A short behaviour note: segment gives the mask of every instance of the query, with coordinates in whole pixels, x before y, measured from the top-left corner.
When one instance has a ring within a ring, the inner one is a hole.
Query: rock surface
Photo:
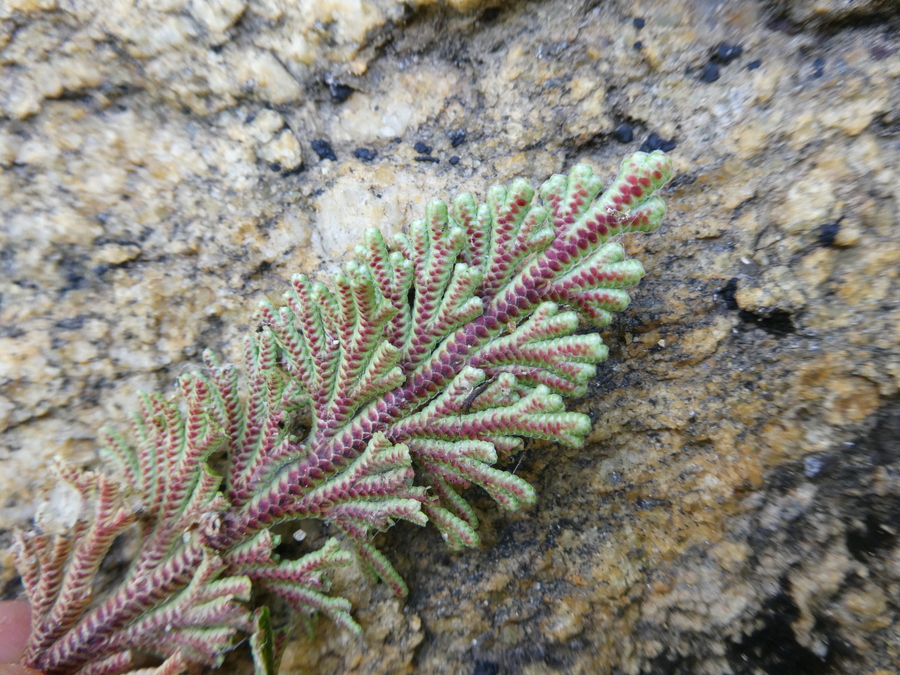
[[[291,642],[282,673],[891,673],[900,670],[900,288],[900,86],[900,15],[892,2],[693,0],[402,3],[396,0],[280,2],[276,0],[168,0],[164,2],[9,0],[0,7],[0,544],[32,517],[53,457],[93,464],[97,429],[109,421],[121,428],[140,388],[167,391],[207,346],[235,360],[240,336],[256,325],[255,300],[278,296],[295,270],[328,278],[370,224],[392,233],[423,212],[426,201],[523,175],[535,182],[584,160],[609,177],[623,155],[646,145],[670,143],[679,174],[666,191],[669,214],[660,233],[624,239],[649,270],[630,307],[603,334],[612,351],[587,397],[571,406],[594,416],[594,431],[583,450],[531,443],[517,468],[539,491],[535,508],[509,515],[475,494],[485,545],[477,551],[449,552],[434,532],[399,525],[379,542],[412,587],[405,604],[348,571],[337,579],[366,632],[360,640],[323,621],[314,640]],[[0,563],[7,596],[20,590],[8,556]],[[338,158],[319,160],[311,142],[325,140]],[[416,161],[420,141],[439,162]]]

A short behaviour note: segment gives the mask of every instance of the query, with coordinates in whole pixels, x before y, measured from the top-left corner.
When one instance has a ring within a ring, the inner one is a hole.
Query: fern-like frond
[[[654,193],[672,175],[669,159],[660,152],[631,155],[608,191],[585,164],[547,180],[538,193],[523,179],[488,191],[485,205],[464,193],[451,203],[430,202],[424,217],[388,242],[373,228],[330,287],[296,274],[280,305],[262,302],[260,330],[244,338],[242,367],[223,366],[207,351],[205,371],[180,378],[181,404],[154,393],[141,396],[129,437],[105,429],[103,455],[118,478],[63,467],[63,477],[92,507],[65,537],[36,532],[16,535],[16,561],[32,606],[34,628],[24,662],[51,675],[121,675],[149,654],[161,663],[142,675],[174,675],[193,665],[219,666],[228,651],[248,635],[257,675],[274,675],[287,627],[273,624],[267,608],[254,609],[255,587],[280,597],[309,625],[317,612],[358,633],[348,601],[330,594],[329,571],[356,561],[402,596],[407,588],[389,560],[372,543],[373,536],[401,519],[420,525],[432,522],[453,549],[478,545],[478,518],[461,491],[476,484],[507,510],[535,502],[534,489],[502,466],[530,437],[579,447],[591,429],[587,415],[565,411],[563,396],[582,396],[608,350],[596,334],[578,332],[583,320],[602,326],[629,303],[625,288],[638,282],[645,272],[611,237],[623,232],[655,230],[666,210]],[[271,525],[303,517],[325,520],[339,536],[293,560],[281,559]],[[135,525],[139,554],[118,586],[95,598],[94,577],[115,539]]]

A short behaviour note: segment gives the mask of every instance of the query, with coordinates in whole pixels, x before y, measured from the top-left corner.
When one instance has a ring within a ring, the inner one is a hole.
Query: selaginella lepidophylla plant
[[[225,654],[248,636],[257,675],[274,674],[284,626],[273,626],[267,607],[254,607],[259,594],[280,597],[308,621],[319,612],[352,631],[360,631],[345,599],[329,595],[328,570],[356,561],[402,596],[407,588],[388,560],[370,541],[397,520],[434,524],[453,549],[479,545],[476,515],[459,491],[475,483],[507,510],[535,501],[531,486],[500,468],[530,437],[579,446],[591,427],[587,415],[564,411],[563,397],[580,397],[608,352],[597,333],[579,331],[579,317],[601,327],[630,302],[624,289],[643,277],[643,267],[608,239],[622,232],[656,230],[666,210],[655,193],[672,175],[670,159],[658,152],[631,154],[606,192],[587,165],[577,165],[567,176],[554,175],[539,189],[543,206],[534,203],[535,191],[523,179],[488,190],[487,203],[479,206],[469,194],[458,195],[451,207],[437,200],[428,206],[425,217],[388,243],[372,228],[331,289],[296,274],[280,308],[262,302],[262,328],[244,339],[243,376],[206,353],[206,370],[180,378],[181,404],[154,393],[142,397],[127,439],[107,429],[102,453],[113,471],[110,475],[62,467],[63,476],[89,505],[69,534],[17,533],[15,547],[17,565],[32,608],[32,634],[22,662],[50,674],[115,675],[132,671],[150,654],[163,664],[141,672],[174,675],[193,665],[219,666]],[[273,525],[296,519],[322,519],[340,534],[299,559],[280,559]],[[117,535],[136,528],[140,550],[124,577],[111,589],[95,589],[97,574]],[[210,467],[212,453],[228,458],[223,477]]]

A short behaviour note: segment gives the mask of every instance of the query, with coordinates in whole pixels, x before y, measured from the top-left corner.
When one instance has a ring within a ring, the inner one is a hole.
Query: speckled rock
[[[207,346],[234,361],[242,334],[256,326],[255,300],[277,297],[296,270],[327,281],[370,224],[389,234],[422,214],[428,200],[523,176],[537,182],[582,160],[611,177],[622,155],[649,143],[672,142],[678,176],[665,191],[670,213],[659,233],[622,240],[649,270],[629,308],[602,333],[612,352],[584,399],[570,404],[595,420],[588,444],[579,451],[533,442],[517,460],[517,472],[537,486],[538,503],[526,512],[503,513],[477,489],[470,492],[483,526],[483,548],[459,553],[446,551],[435,532],[401,524],[378,541],[412,588],[404,603],[347,569],[335,579],[366,632],[358,639],[323,620],[312,642],[300,637],[288,644],[282,673],[879,674],[900,671],[900,303],[900,144],[900,39],[879,23],[899,20],[895,3],[731,0],[713,3],[686,0],[402,3],[394,0],[291,3],[274,0],[173,0],[158,3],[16,0],[0,7],[0,543],[34,515],[54,457],[93,465],[100,425],[123,425],[139,388],[166,391]],[[0,573],[8,597],[20,591],[7,555]],[[338,161],[319,161],[313,142],[328,142]],[[418,160],[417,141],[431,146],[435,162]]]

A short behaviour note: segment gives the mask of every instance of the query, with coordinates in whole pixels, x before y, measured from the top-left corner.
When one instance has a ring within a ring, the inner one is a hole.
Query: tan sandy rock
[[[706,4],[681,0],[629,3],[403,3],[396,1],[167,0],[163,2],[14,0],[0,7],[0,538],[33,517],[54,456],[93,466],[101,425],[124,427],[140,388],[173,394],[177,376],[196,367],[206,347],[235,362],[242,335],[258,326],[257,301],[278,301],[292,273],[301,271],[327,282],[369,226],[391,235],[422,214],[429,201],[523,175],[535,182],[585,160],[608,182],[622,156],[656,135],[672,142],[678,177],[663,193],[670,211],[660,233],[622,238],[648,271],[626,311],[601,332],[612,352],[576,409],[592,415],[593,431],[581,450],[531,442],[513,466],[539,493],[534,508],[503,513],[476,489],[468,493],[482,522],[483,547],[459,553],[446,550],[432,530],[397,527],[377,542],[411,585],[410,598],[401,602],[351,568],[336,576],[336,589],[350,597],[365,634],[359,639],[325,621],[288,644],[282,673],[645,672],[741,673],[791,671],[792,658],[839,673],[896,672],[900,569],[897,534],[900,344],[897,114],[900,43],[877,24],[893,10],[873,2],[790,1],[781,12],[753,0]],[[710,83],[699,77],[722,43],[744,48]],[[0,558],[0,579],[10,595],[18,593],[7,558]],[[328,141],[338,160],[319,162],[313,140]],[[418,141],[431,145],[435,162],[416,161]],[[622,144],[614,131],[629,124],[635,140]],[[371,162],[353,156],[358,147],[374,152]]]

